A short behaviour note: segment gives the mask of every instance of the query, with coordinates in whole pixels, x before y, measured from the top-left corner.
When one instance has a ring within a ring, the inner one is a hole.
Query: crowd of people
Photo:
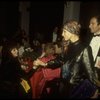
[[[40,98],[99,98],[100,92],[99,94],[100,88],[100,71],[99,73],[100,67],[100,42],[99,44],[100,38],[100,16],[95,16],[90,19],[89,28],[91,33],[93,33],[91,40],[88,45],[82,42],[84,41],[81,41],[81,35],[80,37],[81,32],[80,30],[82,27],[79,22],[74,20],[70,20],[65,23],[63,25],[61,34],[63,38],[57,40],[57,33],[58,27],[55,27],[52,38],[52,41],[48,43],[41,43],[37,40],[33,40],[33,44],[31,43],[30,45],[29,37],[25,32],[24,30],[19,31],[23,34],[21,34],[17,33],[11,40],[7,41],[7,40],[2,42],[0,48],[0,98],[33,98],[31,99]]]

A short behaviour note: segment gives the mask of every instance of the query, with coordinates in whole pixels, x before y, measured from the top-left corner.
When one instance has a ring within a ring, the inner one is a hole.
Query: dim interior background
[[[57,26],[61,27],[66,20],[73,19],[79,20],[82,25],[83,31],[87,31],[88,25],[89,25],[89,21],[90,17],[95,15],[99,14],[100,6],[100,2],[91,2],[73,1],[64,1],[60,0],[62,1],[13,1],[9,2],[5,1],[0,1],[0,38],[7,37],[7,38],[11,38],[20,27],[25,30],[28,35],[29,33],[30,38],[30,40],[32,36],[38,32],[43,36],[45,41],[50,41],[51,37],[51,33],[52,33],[55,26]],[[86,34],[85,32],[82,36],[84,37]]]

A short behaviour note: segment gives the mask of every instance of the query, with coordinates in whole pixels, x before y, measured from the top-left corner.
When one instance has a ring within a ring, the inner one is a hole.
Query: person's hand
[[[21,65],[21,67],[23,70],[27,70],[29,68],[27,67],[29,66]]]
[[[38,59],[34,61],[33,64],[35,66],[40,66],[38,65],[43,66],[45,67],[47,64]]]

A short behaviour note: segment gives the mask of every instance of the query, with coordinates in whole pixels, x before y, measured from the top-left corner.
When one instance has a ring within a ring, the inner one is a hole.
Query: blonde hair
[[[54,49],[54,47],[53,43],[46,43],[45,47],[44,48],[45,53],[46,51],[46,55],[51,54],[51,49]]]
[[[74,20],[69,20],[71,21],[67,21],[63,26],[63,30],[64,29],[70,32],[71,33],[75,34],[79,34],[81,26],[78,22]]]

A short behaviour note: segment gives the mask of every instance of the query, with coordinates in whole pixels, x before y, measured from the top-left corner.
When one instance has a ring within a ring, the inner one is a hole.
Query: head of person
[[[10,51],[13,57],[17,57],[18,55],[18,51],[16,47],[14,48],[12,48],[11,51]]]
[[[69,41],[73,42],[77,40],[78,38],[79,40],[80,27],[81,27],[79,23],[78,22],[74,20],[71,20],[67,22],[63,25],[62,32],[62,36],[63,36],[65,41]]]
[[[95,16],[90,19],[90,25],[89,23],[90,32],[96,34],[99,32],[100,32],[100,15],[96,16]]]
[[[18,57],[18,54],[17,43],[13,41],[9,41],[5,47],[4,48],[4,56],[9,57],[13,57],[14,58]]]
[[[47,43],[44,48],[45,55],[47,56],[51,54],[54,54],[54,47],[53,43]]]

